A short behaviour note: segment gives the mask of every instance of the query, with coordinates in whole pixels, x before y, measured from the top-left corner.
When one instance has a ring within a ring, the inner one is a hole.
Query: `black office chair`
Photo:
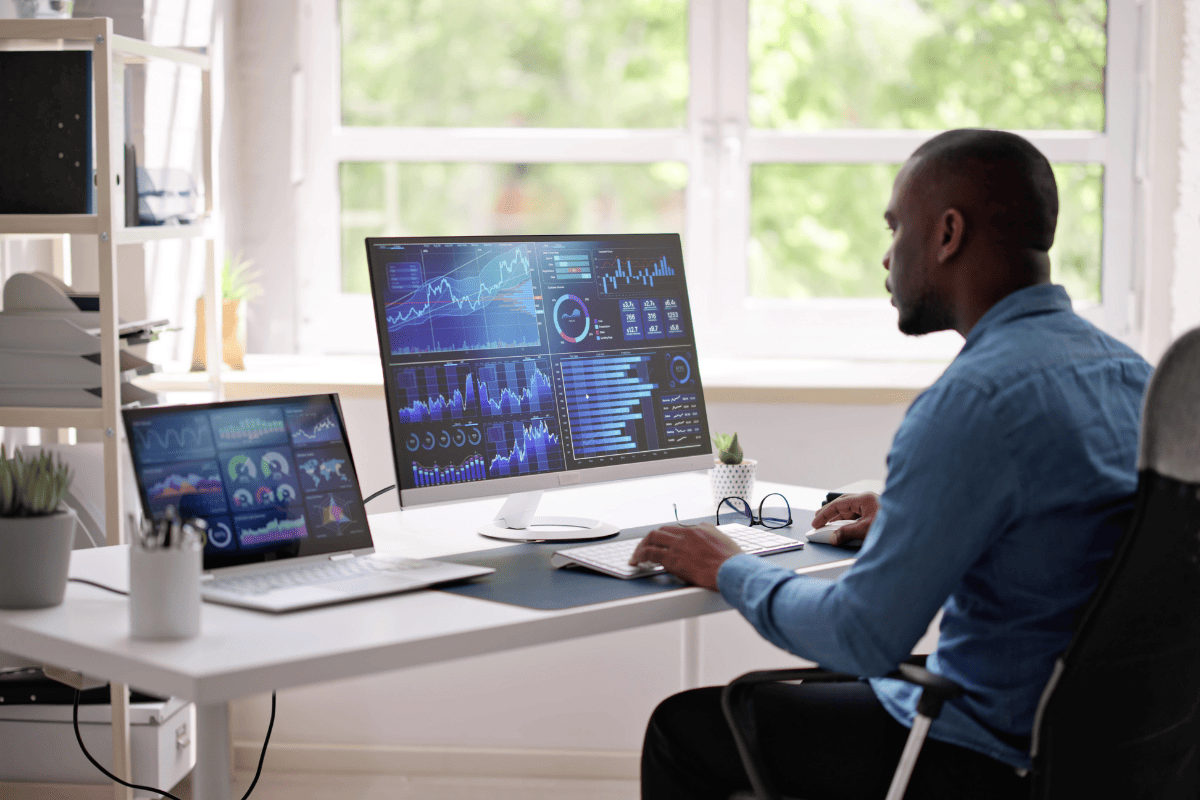
[[[1032,737],[1032,798],[1042,800],[1074,797],[1170,800],[1200,797],[1200,529],[1200,332],[1197,328],[1175,342],[1161,360],[1148,389],[1143,411],[1137,495],[1133,514],[1103,578],[1082,613],[1069,646],[1059,659],[1038,706]],[[751,699],[756,686],[773,681],[854,679],[813,668],[749,673],[727,685],[721,701],[757,799],[779,799],[764,769],[756,742]],[[886,798],[901,799],[932,718],[958,689],[949,681],[907,664],[896,675],[923,686],[920,715],[911,732]]]

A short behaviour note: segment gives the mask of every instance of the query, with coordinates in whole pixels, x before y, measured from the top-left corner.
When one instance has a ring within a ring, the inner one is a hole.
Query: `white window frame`
[[[936,130],[834,130],[815,133],[753,129],[749,123],[749,0],[690,0],[688,25],[691,84],[686,129],[344,127],[340,118],[340,63],[337,0],[304,0],[301,24],[301,85],[306,108],[303,142],[307,167],[300,189],[301,244],[298,250],[298,346],[305,353],[365,352],[376,348],[376,335],[370,297],[341,292],[339,165],[355,161],[510,163],[649,163],[677,160],[689,166],[685,219],[686,264],[699,344],[705,357],[835,357],[855,359],[950,359],[962,342],[956,334],[946,333],[915,339],[897,333],[894,311],[886,299],[773,300],[749,297],[747,283],[751,169],[758,164],[816,164],[901,163]],[[1142,0],[1109,0],[1105,131],[1020,131],[1055,163],[1101,164],[1104,172],[1101,304],[1077,303],[1077,310],[1112,334],[1132,343],[1136,338],[1138,193],[1139,111],[1144,80],[1138,58],[1147,10]]]

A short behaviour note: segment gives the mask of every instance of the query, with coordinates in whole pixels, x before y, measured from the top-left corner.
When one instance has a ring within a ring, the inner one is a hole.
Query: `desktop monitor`
[[[561,541],[600,538],[618,533],[615,526],[589,518],[533,516],[542,492],[551,488],[709,468],[712,454],[678,234],[632,234],[628,235],[368,238],[366,243],[400,502],[402,507],[498,495],[509,497],[494,520],[479,531],[487,536],[518,541]]]

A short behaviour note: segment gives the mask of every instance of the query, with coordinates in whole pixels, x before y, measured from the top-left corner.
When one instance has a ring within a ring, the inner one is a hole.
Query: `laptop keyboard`
[[[216,591],[243,596],[261,595],[280,589],[315,585],[369,576],[417,570],[440,566],[440,562],[391,556],[366,556],[283,569],[257,574],[216,577],[202,585],[205,591]]]

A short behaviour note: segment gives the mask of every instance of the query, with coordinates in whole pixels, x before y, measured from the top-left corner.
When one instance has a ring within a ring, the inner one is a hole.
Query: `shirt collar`
[[[969,347],[989,330],[1022,317],[1057,311],[1071,311],[1072,307],[1071,301],[1064,287],[1054,284],[1038,284],[1018,290],[1008,295],[995,304],[980,318],[965,340],[964,349]]]

